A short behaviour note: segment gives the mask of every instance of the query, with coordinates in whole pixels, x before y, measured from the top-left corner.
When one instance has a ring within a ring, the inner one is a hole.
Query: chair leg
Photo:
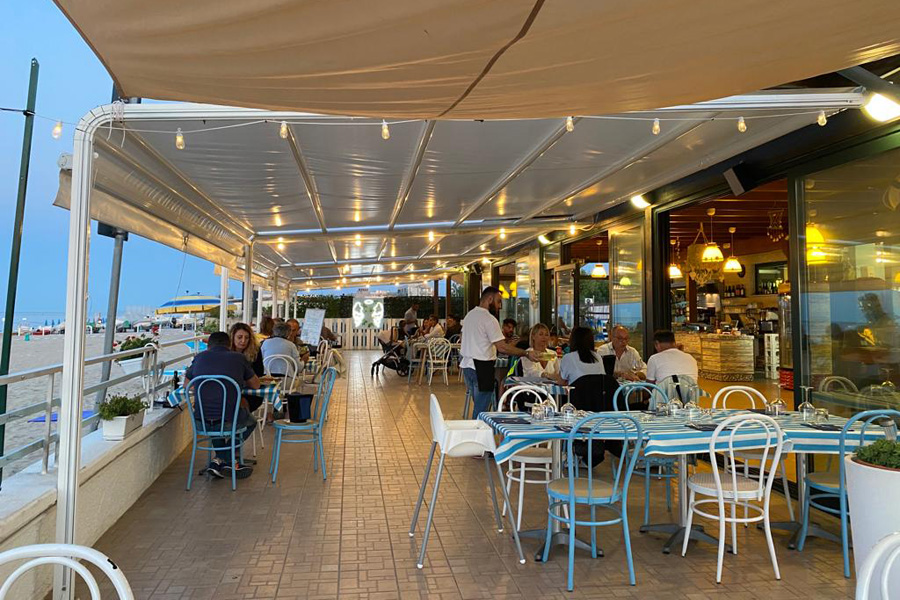
[[[320,432],[317,436],[316,442],[313,444],[318,445],[319,451],[319,457],[321,462],[321,466],[323,478],[323,481],[327,480],[327,476],[325,460],[324,451],[321,434]]]
[[[512,479],[513,463],[510,459],[510,470],[507,474],[506,486],[507,494],[511,492]],[[501,509],[501,516],[506,517],[507,511],[505,504]]]
[[[795,519],[793,504],[787,477],[786,474],[786,469],[784,461],[781,461],[782,481],[784,489],[785,500],[786,500],[789,514],[789,518],[792,523]]]
[[[735,556],[738,553],[737,538],[736,506],[736,499],[735,502],[732,506],[731,515],[732,521],[731,525],[732,541],[732,552]],[[745,506],[745,518],[749,508]]]
[[[575,522],[574,507],[570,507],[571,517],[569,522],[568,557],[567,591],[574,591],[574,570],[575,532]]]
[[[660,469],[664,469],[664,471],[667,476],[664,480],[665,480],[667,510],[670,514],[672,510],[672,497],[671,488],[672,490],[671,482],[672,478],[667,475],[674,475],[674,471],[671,465],[667,465],[664,467],[660,467]]]
[[[253,457],[255,458],[257,457],[256,438],[256,433],[259,432],[259,427],[257,427],[257,431],[252,434],[251,436]]]
[[[803,550],[808,532],[810,505],[810,498],[811,490],[807,485],[805,497],[801,513],[801,529],[799,534],[796,548],[798,552]]]
[[[516,523],[516,530],[520,530],[524,503],[524,495],[526,474],[525,463],[521,463],[518,500]]]
[[[499,478],[500,488],[503,495],[504,503],[508,510],[511,524],[512,523],[510,502],[509,497],[504,486],[502,468],[494,459],[492,455],[490,459],[486,458],[486,463],[489,459],[494,462],[496,466]],[[526,561],[524,557],[517,529],[514,525],[513,528],[513,536],[519,558],[520,564],[525,564]]]
[[[501,517],[496,498],[492,472],[489,464],[490,460],[488,455],[485,455],[484,460],[486,471],[487,473],[488,485],[490,489],[495,518],[498,532],[503,532],[503,526]]]
[[[632,586],[636,585],[636,580],[633,562],[633,560],[628,523],[627,507],[625,505],[626,503],[623,499],[622,506],[622,521],[625,545],[626,559],[629,572],[629,581]]]
[[[770,519],[768,501],[764,507],[764,526],[767,543],[776,579],[780,581],[780,570],[777,561],[773,539],[771,531]]]
[[[231,441],[231,459],[232,463],[231,467],[232,491],[236,491],[236,472],[235,463],[240,461],[236,461],[235,450],[236,452],[234,436],[232,436]]]
[[[282,438],[283,430],[279,429],[277,431],[275,442],[275,447],[273,455],[272,476],[272,481],[273,485],[276,481],[279,464]]]
[[[749,461],[745,460],[743,464],[744,476],[745,478],[749,478]],[[749,508],[745,506],[744,509],[744,519],[748,518],[749,514]],[[749,523],[744,523],[745,528],[749,527]],[[760,473],[762,470],[762,462],[760,465]],[[734,553],[736,554],[736,550]]]
[[[724,559],[725,541],[726,531],[725,510],[724,503],[720,501],[719,506],[719,536],[718,541],[717,564],[716,582],[721,584],[721,578]],[[688,537],[688,532],[686,532],[686,537]]]
[[[197,448],[197,441],[196,436],[193,441],[189,470],[186,488],[189,492],[191,488],[193,472],[195,463],[195,459]]]
[[[695,492],[692,490],[689,497],[687,519],[685,530],[683,537],[682,552],[683,558],[686,554],[686,553],[690,539],[690,532],[692,527],[693,515],[694,513],[693,506],[695,499]]]
[[[597,558],[596,530],[596,526],[592,525],[591,528],[591,546],[592,558]],[[591,521],[596,523],[596,507],[592,504],[590,509],[591,515]]]
[[[553,499],[548,496],[548,505],[547,530],[542,558],[542,562],[545,563],[548,561],[551,544],[552,534],[552,519],[551,515]]]
[[[438,495],[439,487],[443,470],[445,456],[442,452],[436,474],[436,478],[433,489],[432,497],[426,522],[422,546],[417,564],[417,568],[422,569],[424,565],[424,559],[428,540],[433,519],[434,512]]]
[[[424,475],[414,510],[409,532],[409,537],[414,537],[414,533],[420,510],[424,497],[425,489],[430,475],[430,471],[432,466],[437,444],[436,442],[432,442],[432,444]]]
[[[838,492],[841,494],[840,501],[841,515],[840,513],[841,527],[841,539],[843,555],[844,571],[845,578],[850,578],[849,547],[848,517],[847,510],[847,496],[845,490],[842,485]]]
[[[645,456],[644,469],[645,499],[644,508],[644,525],[649,525],[650,486],[650,465]]]

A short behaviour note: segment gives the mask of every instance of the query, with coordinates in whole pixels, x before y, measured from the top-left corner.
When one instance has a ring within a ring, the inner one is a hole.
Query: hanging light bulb
[[[651,131],[653,135],[658,135],[660,132],[660,122],[658,118],[655,118],[652,126]]]
[[[670,244],[675,247],[676,255],[670,263],[668,270],[670,279],[679,279],[683,277],[683,274],[678,264],[680,252],[680,247],[677,239],[673,240],[670,240]]]
[[[346,277],[342,277],[341,279],[341,283],[346,283],[347,280]]]
[[[565,128],[567,132],[573,132],[574,130],[574,121],[572,116],[567,116],[565,124]]]
[[[278,243],[277,248],[282,251],[285,249],[285,244],[283,243]]]
[[[575,235],[576,231],[576,226],[573,224],[572,223],[569,227],[569,234],[571,235]]]
[[[825,126],[827,123],[827,118],[823,109],[822,111],[820,111],[817,118],[817,122],[819,126]]]
[[[622,277],[620,281],[620,285],[623,287],[627,287],[632,285],[632,280],[627,275]]]
[[[381,131],[381,136],[383,140],[388,140],[390,137],[390,133],[389,128],[387,123],[384,119],[382,122]]]
[[[397,263],[395,262],[391,262],[390,265],[391,270],[396,270],[397,266]]]
[[[505,240],[506,238],[506,232],[504,228],[501,228],[499,233],[499,237],[501,240]]]
[[[428,234],[428,240],[429,242],[433,242],[435,240],[435,236],[434,231],[429,231]]]
[[[355,238],[355,242],[354,242],[357,247],[361,246],[361,236],[360,234],[356,234]]]
[[[602,264],[598,262],[596,263],[591,272],[591,277],[600,279],[605,278],[609,275]]]
[[[61,121],[57,121],[54,126],[51,133],[53,139],[59,139],[62,133],[63,125]]]
[[[729,273],[740,273],[743,269],[742,265],[734,255],[734,234],[736,231],[736,227],[730,227],[728,231],[731,235],[731,255],[725,263],[723,267],[723,271]]]
[[[287,139],[288,135],[288,127],[286,121],[282,121],[280,127],[279,134],[282,139]]]
[[[747,131],[747,126],[743,116],[740,116],[737,123],[737,128],[739,132],[743,133]]]
[[[175,145],[178,150],[183,150],[185,147],[185,143],[183,134],[181,128],[177,128],[175,139]]]

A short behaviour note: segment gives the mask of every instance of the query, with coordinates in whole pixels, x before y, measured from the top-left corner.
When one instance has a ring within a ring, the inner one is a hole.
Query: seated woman
[[[271,336],[275,321],[269,316],[263,316],[259,324],[259,330],[256,336],[257,340],[260,344]]]
[[[559,362],[559,369],[561,378],[570,385],[574,384],[577,380],[586,375],[606,375],[601,358],[594,349],[594,334],[588,327],[576,327],[570,332],[569,343],[570,351]]]
[[[235,323],[230,329],[229,334],[231,350],[242,354],[250,365],[254,373],[258,377],[262,377],[265,373],[259,344],[250,326],[244,323]],[[242,404],[251,413],[258,409],[262,402],[262,397],[242,397]]]
[[[543,377],[554,379],[559,379],[559,362],[554,352],[547,350],[550,337],[550,330],[546,325],[539,323],[531,328],[529,335],[529,343],[528,351],[532,351],[542,360],[532,361],[527,356],[521,357],[522,375],[526,377]]]

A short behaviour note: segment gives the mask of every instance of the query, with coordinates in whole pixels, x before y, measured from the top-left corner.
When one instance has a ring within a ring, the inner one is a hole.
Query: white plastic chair
[[[552,473],[552,450],[549,442],[543,442],[523,449],[512,455],[509,459],[506,488],[508,494],[510,494],[512,482],[518,483],[518,500],[516,518],[516,528],[521,530],[521,522],[524,499],[525,484],[540,484],[545,486],[551,481]],[[557,411],[557,402],[545,388],[524,384],[508,388],[500,398],[498,411],[503,412],[529,412],[531,404],[525,404],[524,399],[537,397],[542,401],[549,401]],[[527,479],[529,473],[540,477],[537,479]],[[506,516],[505,505],[501,515]]]
[[[823,378],[819,385],[819,391],[823,392],[838,391],[850,393],[859,393],[859,390],[853,381],[845,377],[832,375]]]
[[[51,564],[69,567],[83,579],[90,592],[92,600],[101,600],[99,587],[93,575],[80,561],[88,562],[99,569],[109,578],[120,600],[133,600],[134,596],[126,577],[114,562],[101,552],[84,546],[64,544],[36,544],[12,549],[0,553],[0,565],[15,561],[23,560],[27,561],[15,569],[0,587],[0,600],[6,600],[13,585],[24,573],[37,566]]]
[[[428,384],[431,385],[435,371],[441,371],[445,385],[449,385],[448,374],[449,359],[451,350],[451,344],[446,338],[429,338],[427,344],[427,356]]]
[[[715,395],[712,402],[712,409],[721,408],[726,410],[729,397],[738,396],[741,401],[746,401],[752,409],[758,409],[757,400],[764,407],[767,403],[765,396],[758,390],[748,386],[735,385],[722,388]],[[735,456],[743,462],[743,475],[747,478],[757,478],[749,473],[749,464],[761,461],[762,452],[751,450],[735,452]],[[782,458],[780,464],[781,477],[790,520],[794,521],[794,509],[786,472],[785,460],[788,456],[785,454]],[[745,517],[748,514],[745,509]]]
[[[882,567],[880,584],[881,600],[888,600],[900,598],[900,590],[894,589],[894,595],[890,594],[889,585],[893,566],[900,554],[900,532],[894,532],[884,537],[875,544],[860,568],[857,577],[856,600],[870,600],[870,588],[878,567]]]
[[[775,477],[775,468],[766,471],[770,463],[775,466],[780,462],[783,448],[783,435],[780,426],[770,417],[753,413],[737,414],[721,422],[713,433],[709,446],[709,456],[713,471],[693,474],[687,481],[690,494],[686,531],[691,531],[694,513],[719,522],[719,538],[716,580],[720,584],[724,557],[726,524],[730,522],[732,533],[732,553],[737,554],[737,523],[763,522],[768,547],[776,579],[781,579],[770,526],[770,496]],[[751,429],[763,428],[765,438],[755,447],[761,450],[762,457],[758,480],[738,475],[734,442]],[[724,478],[717,465],[716,453],[720,438],[727,438],[727,447],[722,451],[726,462]],[[752,516],[737,517],[736,512],[738,505],[756,513]],[[682,557],[686,554],[690,536],[685,534],[682,549]],[[702,509],[711,504],[717,505],[718,513],[708,512]],[[696,500],[697,494],[712,498]],[[726,512],[726,505],[730,507],[730,518]]]
[[[432,434],[432,445],[413,515],[409,533],[409,537],[414,537],[415,530],[436,450],[440,448],[440,458],[430,504],[421,548],[416,568],[422,569],[442,476],[445,458],[474,457],[482,456],[486,453],[492,454],[496,449],[493,431],[487,424],[479,420],[444,420],[439,402],[433,393],[430,397],[430,418]],[[497,503],[490,463],[493,457],[487,455],[484,460],[498,532],[504,532],[500,513]],[[503,474],[500,465],[495,462],[505,505],[509,509],[509,498],[503,483]],[[524,565],[525,561],[517,531],[513,524],[513,536],[520,563]]]

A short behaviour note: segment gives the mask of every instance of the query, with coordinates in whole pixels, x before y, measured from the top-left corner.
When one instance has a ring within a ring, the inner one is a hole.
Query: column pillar
[[[244,271],[243,306],[243,312],[242,319],[249,322],[252,312],[253,296],[252,291],[253,287],[252,280],[253,254],[253,243],[245,245],[244,256]]]

